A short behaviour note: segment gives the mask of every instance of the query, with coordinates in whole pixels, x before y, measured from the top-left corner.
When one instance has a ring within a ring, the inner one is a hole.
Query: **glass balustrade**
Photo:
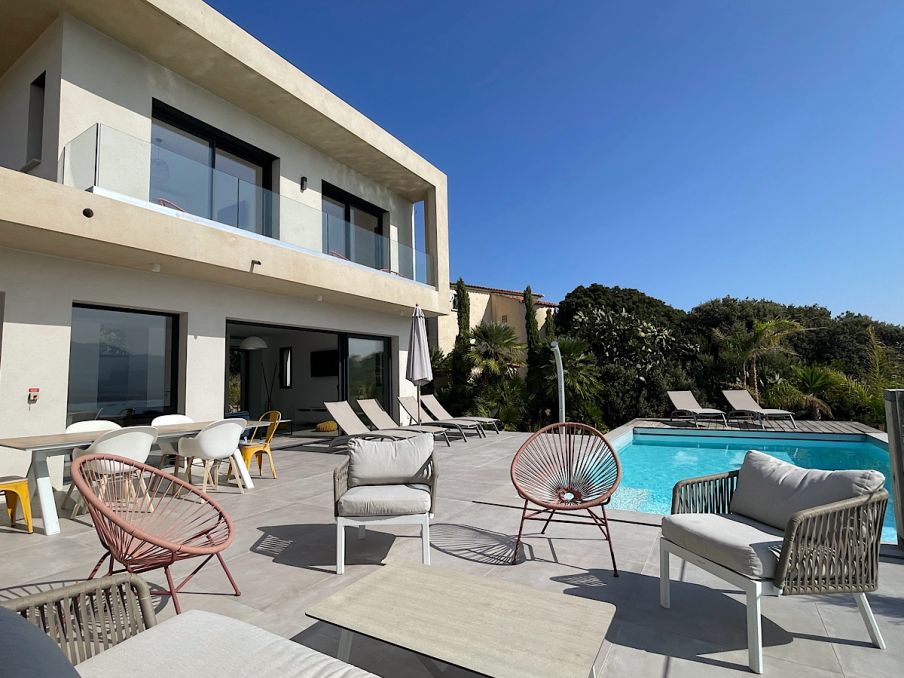
[[[149,203],[156,208],[184,213],[369,267],[435,286],[432,256],[374,231],[368,230],[296,200],[285,197],[189,158],[103,125],[94,125],[67,144],[61,158],[60,176],[62,183],[84,190],[93,190]]]

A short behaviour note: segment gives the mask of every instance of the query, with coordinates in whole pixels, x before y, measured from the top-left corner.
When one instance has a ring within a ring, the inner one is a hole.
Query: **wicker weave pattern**
[[[782,549],[773,583],[786,595],[833,593],[862,593],[874,591],[878,588],[879,551],[883,519],[889,494],[884,489],[874,493],[800,511],[792,515],[785,529]],[[738,470],[680,481],[673,489],[672,513],[706,513],[729,514],[731,497],[737,485]]]
[[[130,574],[120,574],[83,582],[27,596],[4,604],[47,633],[59,646],[72,664],[77,664],[155,625],[156,620],[147,585],[141,578]]]
[[[692,479],[679,481],[673,489],[672,514],[687,513],[707,513],[726,514],[730,513],[730,501],[737,484],[739,472],[735,471],[710,475]]]

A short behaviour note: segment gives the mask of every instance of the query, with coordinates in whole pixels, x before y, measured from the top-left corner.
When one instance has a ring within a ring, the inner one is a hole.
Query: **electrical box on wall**
[[[29,387],[27,394],[27,402],[29,405],[33,405],[37,403],[39,396],[40,392],[40,388],[36,387]]]

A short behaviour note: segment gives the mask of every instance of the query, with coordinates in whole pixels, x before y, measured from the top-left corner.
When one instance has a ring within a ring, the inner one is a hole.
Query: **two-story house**
[[[416,303],[432,318],[449,312],[446,177],[436,167],[200,0],[5,0],[0,6],[0,380],[0,435],[52,433],[79,419],[102,418],[134,425],[162,413],[180,412],[199,420],[214,419],[233,409],[260,412],[273,406],[295,421],[317,421],[323,400],[375,397],[397,413],[396,395],[414,392],[404,378],[410,314]],[[0,472],[23,472],[28,461],[7,453]]]

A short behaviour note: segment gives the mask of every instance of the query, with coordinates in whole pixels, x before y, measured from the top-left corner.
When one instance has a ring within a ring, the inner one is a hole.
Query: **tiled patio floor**
[[[627,677],[728,675],[747,672],[745,617],[741,594],[692,566],[673,565],[672,603],[670,611],[658,606],[658,521],[654,516],[631,513],[614,514],[613,535],[621,576],[613,578],[608,550],[595,529],[565,524],[552,524],[544,537],[533,531],[527,541],[524,558],[515,566],[508,565],[519,520],[518,502],[509,479],[509,463],[525,434],[491,434],[484,440],[437,447],[441,474],[438,505],[431,532],[433,565],[516,582],[533,587],[614,603],[618,609],[598,659],[598,675]],[[420,562],[420,546],[416,527],[370,529],[362,542],[349,534],[346,575],[333,575],[335,544],[332,516],[332,471],[340,456],[295,447],[275,451],[279,479],[255,479],[257,488],[241,496],[232,486],[215,494],[236,521],[236,539],[225,555],[244,595],[230,597],[227,581],[216,564],[207,566],[180,596],[184,609],[205,609],[240,618],[335,656],[339,632],[304,616],[306,607],[388,562]],[[883,652],[872,648],[853,601],[846,596],[764,598],[765,671],[768,676],[900,676],[904,653],[904,556],[892,548],[882,560],[879,592],[869,596],[889,649]],[[0,528],[0,598],[8,598],[86,576],[101,552],[89,519],[62,520],[62,535],[51,537]],[[423,662],[413,654],[366,639],[355,639],[351,662],[385,677],[400,678],[431,675]],[[155,598],[160,619],[173,615],[172,604],[165,598]],[[469,673],[448,667],[443,676],[463,676]],[[556,621],[537,619],[535,632],[542,633],[544,624]],[[162,574],[151,573],[150,582],[162,584]]]

